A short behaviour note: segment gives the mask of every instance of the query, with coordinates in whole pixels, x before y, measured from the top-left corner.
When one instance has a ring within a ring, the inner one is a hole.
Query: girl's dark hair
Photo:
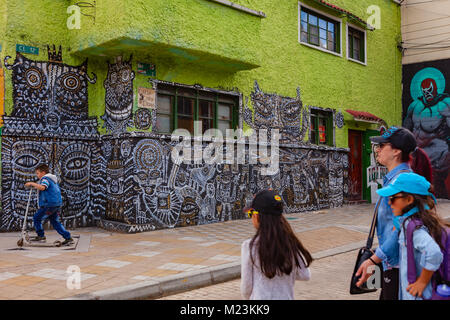
[[[416,195],[418,194],[403,193],[403,194],[412,196],[414,198],[414,202],[410,205],[403,209],[403,213],[407,212],[416,206],[418,207],[419,211],[406,219],[403,223],[403,229],[404,227],[404,223],[410,219],[415,218],[420,219],[423,223],[423,225],[427,227],[430,234],[443,251],[445,250],[444,245],[441,241],[443,232],[445,232],[445,227],[450,227],[450,224],[445,222],[436,212],[436,206],[432,197],[430,196]],[[429,192],[433,193],[434,189],[431,185]],[[430,209],[428,210],[424,209],[426,204]],[[405,234],[406,236],[406,230],[404,230]]]
[[[308,268],[313,260],[311,255],[294,233],[290,225],[282,215],[264,214],[264,212],[260,212],[259,217],[259,227],[255,235],[250,242],[250,254],[256,239],[258,240],[256,249],[258,252],[261,270],[264,275],[270,279],[277,275],[289,274],[294,270],[293,262],[297,268],[301,266],[298,258],[302,259],[304,265]],[[283,211],[282,203],[280,202],[280,212]],[[252,253],[250,256],[254,265],[254,259]]]
[[[417,148],[412,154],[412,158],[410,164],[412,170],[416,173],[424,177],[431,183],[433,183],[432,171],[432,167],[431,162],[428,156],[424,150],[420,148]]]

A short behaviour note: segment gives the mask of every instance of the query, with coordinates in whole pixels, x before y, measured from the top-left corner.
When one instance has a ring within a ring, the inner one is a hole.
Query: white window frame
[[[317,9],[304,4],[303,3],[299,1],[298,4],[298,42],[302,45],[324,52],[331,54],[336,56],[343,57],[342,42],[342,34],[343,36],[342,27],[343,23],[341,18],[336,17],[323,12]],[[340,53],[339,53],[322,48],[323,47],[313,45],[306,42],[301,41],[301,8],[303,7],[318,14],[326,17],[334,21],[339,24],[340,34],[340,49]]]
[[[366,30],[355,25],[347,22],[346,27],[346,47],[347,54],[346,52],[347,59],[353,62],[361,64],[365,66],[367,66],[367,34]],[[364,35],[364,62],[351,58],[350,59],[349,53],[348,28],[350,27],[363,33]]]

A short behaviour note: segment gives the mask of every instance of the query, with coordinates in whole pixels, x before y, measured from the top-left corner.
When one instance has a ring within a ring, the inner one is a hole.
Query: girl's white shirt
[[[257,240],[252,248],[252,252],[255,264],[253,264],[250,255],[250,243],[251,239],[244,241],[241,247],[241,293],[244,299],[257,300],[294,300],[294,285],[296,280],[300,280],[305,281],[310,280],[311,276],[309,268],[305,267],[303,261],[299,258],[300,267],[296,267],[290,274],[281,276],[277,275],[271,279],[267,278],[261,271],[259,260],[259,256],[256,249],[257,247]]]

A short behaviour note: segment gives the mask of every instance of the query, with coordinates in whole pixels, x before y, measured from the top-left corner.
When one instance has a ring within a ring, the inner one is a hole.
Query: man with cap
[[[382,272],[380,300],[398,300],[399,280],[398,259],[399,261],[398,236],[397,232],[393,232],[394,227],[393,220],[394,216],[391,208],[389,204],[389,198],[381,196],[376,203],[377,217],[377,223],[376,227],[379,246],[371,258],[362,263],[356,275],[362,275],[357,285],[362,285],[371,276],[366,272],[369,266],[382,262],[383,269]],[[405,172],[412,172],[408,163],[410,160],[410,155],[416,148],[416,141],[414,136],[408,129],[393,126],[380,136],[372,137],[370,139],[375,146],[376,161],[387,168],[388,172],[383,180],[383,186],[385,187],[392,183],[399,174]]]

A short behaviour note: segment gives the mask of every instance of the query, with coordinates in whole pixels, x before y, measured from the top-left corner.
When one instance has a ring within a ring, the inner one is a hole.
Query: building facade
[[[382,0],[364,1],[335,0],[273,1],[165,0],[149,1],[139,0],[43,1],[39,3],[7,0],[0,6],[1,58],[3,124],[1,134],[2,152],[2,206],[0,230],[18,230],[29,198],[23,183],[35,179],[34,170],[39,163],[49,163],[52,172],[59,176],[63,197],[62,221],[69,227],[96,225],[123,232],[134,232],[224,221],[243,218],[242,209],[259,189],[274,188],[282,194],[287,213],[341,206],[345,201],[370,200],[371,185],[376,187],[380,175],[371,163],[369,136],[378,133],[379,126],[401,124],[401,53],[398,49],[400,34],[400,7],[396,3]],[[225,133],[227,129],[243,129],[244,137],[217,145],[206,139],[204,133],[212,127]],[[192,161],[180,161],[172,155],[182,145],[172,132],[181,129],[193,139],[184,138],[184,147],[195,152]],[[196,149],[203,156],[237,155],[234,161],[208,161],[194,156]],[[266,170],[274,158],[279,164],[274,171]],[[243,158],[238,162],[239,149]]]
[[[409,0],[402,2],[402,32],[403,38],[402,42],[403,60],[403,124],[414,132],[420,147],[426,151],[432,163],[433,171],[433,183],[437,197],[450,199],[450,84],[450,40],[448,36],[450,29],[450,1],[441,1],[433,3]]]

